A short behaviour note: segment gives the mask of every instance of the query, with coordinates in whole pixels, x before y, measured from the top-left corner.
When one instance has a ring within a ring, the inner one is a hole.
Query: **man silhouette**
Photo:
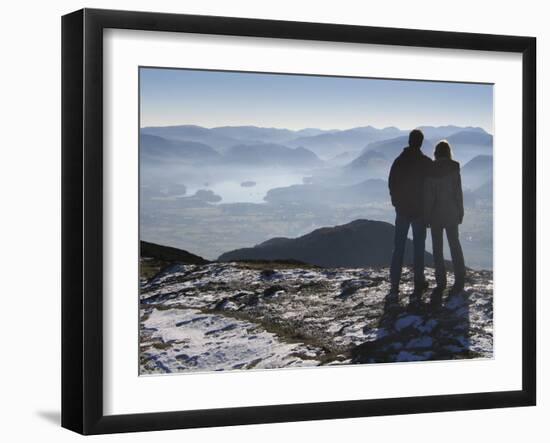
[[[398,295],[404,257],[405,248],[409,227],[412,225],[414,252],[413,260],[414,274],[414,293],[419,296],[428,286],[424,274],[424,261],[426,230],[426,225],[423,219],[423,202],[424,182],[429,173],[433,163],[431,159],[422,153],[421,148],[424,138],[422,131],[415,129],[409,133],[409,144],[395,160],[392,165],[389,176],[389,188],[392,204],[395,208],[396,213],[394,243],[390,272],[391,289],[390,293],[394,298]]]

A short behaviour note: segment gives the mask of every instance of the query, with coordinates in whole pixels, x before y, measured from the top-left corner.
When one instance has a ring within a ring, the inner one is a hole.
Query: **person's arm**
[[[463,192],[462,187],[460,169],[458,169],[456,177],[457,177],[456,196],[459,213],[459,224],[461,224],[463,220],[464,214]]]
[[[391,199],[392,205],[395,206],[396,180],[397,173],[398,167],[398,162],[396,158],[392,164],[389,175],[388,182],[388,186]]]

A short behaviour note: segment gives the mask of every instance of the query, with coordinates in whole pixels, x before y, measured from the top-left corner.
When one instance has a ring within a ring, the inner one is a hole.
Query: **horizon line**
[[[394,129],[405,131],[410,131],[427,127],[432,128],[442,128],[450,126],[454,126],[458,128],[469,129],[467,128],[481,129],[490,135],[495,135],[482,126],[473,126],[471,125],[463,126],[451,124],[443,125],[436,125],[424,124],[409,128],[401,128],[397,126],[392,126],[378,127],[371,125],[347,127],[345,128],[325,128],[312,126],[304,127],[297,129],[292,129],[287,127],[265,126],[260,126],[247,124],[212,126],[208,126],[190,123],[183,123],[181,124],[152,125],[140,126],[139,129],[156,128],[183,127],[183,126],[198,127],[211,130],[213,129],[226,128],[241,128],[245,127],[252,128],[265,129],[286,130],[294,132],[298,132],[306,130],[311,130],[332,131],[341,132],[361,128],[372,128],[377,130]]]

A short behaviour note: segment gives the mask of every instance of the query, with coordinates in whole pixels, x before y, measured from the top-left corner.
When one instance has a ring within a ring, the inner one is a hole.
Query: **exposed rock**
[[[430,303],[430,293],[426,293],[419,305],[409,305],[409,297],[413,287],[411,269],[404,268],[401,299],[396,303],[387,302],[389,287],[387,268],[317,268],[296,263],[254,262],[232,263],[184,264],[168,267],[154,278],[142,284],[141,293],[140,349],[141,373],[226,370],[291,367],[492,357],[492,273],[485,271],[469,271],[465,293],[449,296],[445,293],[440,303]],[[427,268],[427,280],[434,286],[433,270]]]

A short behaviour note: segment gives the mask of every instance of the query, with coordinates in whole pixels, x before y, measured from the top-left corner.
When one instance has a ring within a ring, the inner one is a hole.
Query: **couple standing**
[[[395,160],[391,168],[389,178],[389,187],[392,203],[396,211],[394,246],[390,271],[391,288],[390,296],[396,298],[398,296],[406,242],[409,229],[412,225],[414,252],[413,264],[414,270],[414,295],[417,302],[428,286],[424,273],[424,264],[425,244],[427,227],[431,228],[436,285],[432,296],[439,299],[447,285],[445,263],[443,253],[443,231],[445,231],[450,248],[454,271],[455,282],[451,292],[461,292],[464,288],[465,268],[463,254],[459,238],[458,225],[462,223],[464,214],[462,189],[459,163],[452,159],[451,147],[448,142],[442,141],[437,144],[434,154],[435,161],[422,153],[421,148],[424,138],[422,131],[415,129],[409,135],[409,144]]]

